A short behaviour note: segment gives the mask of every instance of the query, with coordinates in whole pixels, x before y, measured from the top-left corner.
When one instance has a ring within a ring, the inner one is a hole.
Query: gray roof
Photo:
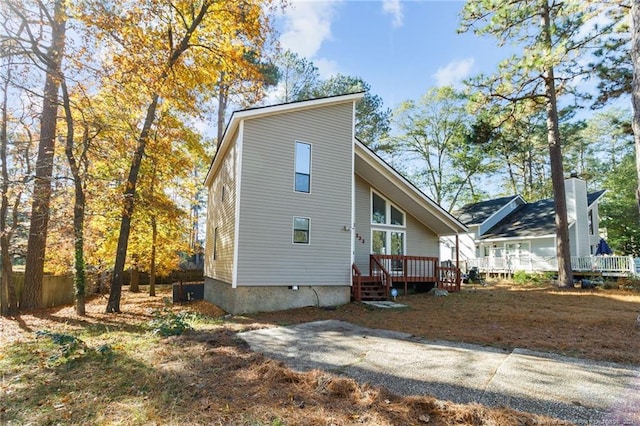
[[[480,239],[527,237],[548,235],[552,235],[556,233],[555,220],[555,204],[553,199],[545,199],[539,201],[525,204],[517,208],[487,232],[482,235]],[[604,194],[605,190],[601,190],[587,194],[587,204],[589,208]]]
[[[506,196],[504,197],[498,198],[481,202],[468,204],[459,209],[455,214],[461,222],[467,225],[467,226],[480,224],[484,222],[495,213],[514,199],[519,196]]]
[[[607,190],[600,190],[595,192],[587,194],[587,203],[589,207],[601,197],[603,196],[606,191]]]
[[[525,237],[555,234],[555,218],[554,203],[553,199],[546,199],[532,203],[528,203],[521,206],[515,210],[483,235],[482,234],[481,239],[516,237]]]

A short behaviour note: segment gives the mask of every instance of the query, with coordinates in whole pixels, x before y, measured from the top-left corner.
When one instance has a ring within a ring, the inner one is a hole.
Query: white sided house
[[[469,227],[470,233],[464,236],[459,236],[459,246],[460,260],[466,264],[466,268],[476,267],[482,272],[511,273],[520,270],[531,272],[557,271],[555,214],[553,199],[546,199],[535,202],[528,203],[519,195],[504,197],[467,205],[456,212],[456,216]],[[585,181],[573,175],[565,181],[570,246],[573,268],[577,272],[584,270],[585,260],[596,254],[596,249],[600,240],[598,205],[604,194],[604,190],[588,193]],[[443,260],[450,258],[450,247],[453,243],[454,237],[441,238]],[[588,261],[590,270],[594,262]]]
[[[432,267],[420,271],[421,280],[438,286],[439,237],[466,232],[467,228],[421,192],[354,137],[355,104],[364,94],[358,93],[245,110],[234,112],[218,148],[205,181],[208,193],[205,257],[204,298],[232,314],[286,309],[305,306],[334,306],[365,298],[361,285],[369,281],[384,288],[379,298],[386,298],[394,285],[418,282],[416,265]],[[358,291],[354,292],[353,283],[358,283]]]

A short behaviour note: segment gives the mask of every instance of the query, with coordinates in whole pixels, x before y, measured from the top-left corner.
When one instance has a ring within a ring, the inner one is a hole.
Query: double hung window
[[[293,244],[309,244],[310,240],[310,219],[301,217],[293,217]]]

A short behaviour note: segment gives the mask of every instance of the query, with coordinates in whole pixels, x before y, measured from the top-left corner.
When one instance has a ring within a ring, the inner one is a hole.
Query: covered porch
[[[390,298],[392,288],[404,290],[404,295],[408,294],[410,283],[423,283],[432,284],[434,288],[443,289],[452,292],[460,291],[461,279],[461,270],[454,266],[441,266],[438,257],[371,254],[370,259],[368,275],[364,275],[356,265],[352,265],[352,297],[355,301],[370,300],[385,300]]]

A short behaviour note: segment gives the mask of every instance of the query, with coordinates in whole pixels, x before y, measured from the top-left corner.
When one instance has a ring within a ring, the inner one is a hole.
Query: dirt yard
[[[170,289],[163,289],[155,299],[142,294],[123,293],[122,314],[105,314],[106,297],[96,297],[87,305],[87,317],[77,317],[71,307],[43,311],[10,319],[0,318],[0,424],[128,424],[299,425],[411,425],[524,425],[565,423],[507,409],[493,409],[480,406],[455,404],[427,397],[401,398],[377,388],[357,385],[354,381],[318,371],[302,374],[291,371],[279,364],[251,351],[234,336],[237,331],[325,319],[338,319],[369,327],[404,331],[424,338],[466,342],[507,348],[520,347],[594,359],[640,365],[640,329],[634,324],[640,308],[640,292],[628,290],[562,290],[541,286],[517,286],[495,283],[485,286],[465,286],[462,292],[444,297],[420,294],[397,298],[408,308],[385,310],[354,303],[332,309],[311,307],[281,312],[225,317],[220,309],[204,301],[163,308]],[[193,330],[171,337],[158,337],[150,325],[160,312],[166,322],[183,312]],[[64,336],[76,343],[61,345]]]
[[[326,319],[339,319],[367,327],[399,331],[430,339],[465,342],[511,349],[515,347],[553,352],[571,356],[633,364],[640,364],[640,329],[635,322],[640,312],[640,292],[597,288],[590,290],[562,290],[548,286],[518,286],[507,283],[494,283],[487,286],[465,285],[462,292],[444,297],[435,297],[429,294],[418,294],[398,297],[397,302],[408,305],[407,309],[391,310],[374,309],[362,304],[351,304],[332,310],[306,308],[274,313],[267,313],[251,316],[249,321],[282,325]]]

